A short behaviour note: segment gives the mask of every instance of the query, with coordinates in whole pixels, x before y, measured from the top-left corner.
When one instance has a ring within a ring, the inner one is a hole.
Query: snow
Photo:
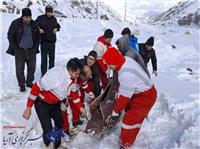
[[[200,5],[198,0],[182,0],[184,1],[180,1],[177,5],[175,5],[166,11],[164,11],[156,16],[155,16],[148,20],[151,21],[149,22],[165,25],[175,25],[179,24],[178,21],[183,18],[188,16],[190,13],[190,15],[193,14],[194,16],[194,17],[199,15]],[[189,24],[192,26],[200,27],[195,23],[194,25],[194,18],[192,18],[193,23]]]
[[[161,12],[165,11],[169,8],[173,6],[179,2],[180,0],[143,0],[137,1],[139,0],[104,0],[100,0],[102,1],[109,5],[110,5],[110,7],[118,12],[118,14],[121,14],[122,16],[123,17],[125,9],[125,1],[126,1],[127,11],[127,20],[132,21],[133,21],[133,19],[136,21],[136,19],[133,18],[135,18],[142,20],[146,19],[149,17],[157,15]],[[115,5],[112,4],[115,3]]]
[[[114,32],[113,46],[115,43],[116,39],[120,37],[121,30],[128,25],[133,31],[137,32],[137,36],[140,42],[145,42],[151,36],[155,36],[155,48],[158,60],[158,77],[151,76],[158,91],[158,98],[155,105],[149,114],[148,119],[144,122],[135,144],[132,148],[153,149],[169,148],[190,149],[200,149],[199,108],[200,104],[199,91],[199,68],[200,64],[199,59],[199,40],[198,36],[199,32],[197,28],[169,27],[153,26],[142,24],[135,26],[121,22],[111,21],[104,21],[84,19],[58,19],[61,26],[61,31],[57,33],[58,39],[56,46],[56,65],[65,65],[70,58],[75,57],[81,58],[91,50],[98,36],[102,34],[105,29],[110,27]],[[26,105],[27,98],[31,89],[29,89],[24,93],[20,93],[17,84],[15,73],[14,57],[5,53],[8,47],[7,34],[8,28],[12,20],[18,17],[17,15],[5,14],[0,13],[1,21],[1,34],[0,38],[1,44],[1,63],[0,67],[1,77],[1,94],[0,98],[1,106],[0,112],[1,118],[0,122],[1,130],[1,140],[8,138],[10,132],[16,132],[12,135],[12,139],[22,135],[33,127],[27,138],[36,138],[41,135],[41,127],[34,109],[32,109],[32,115],[29,121],[22,119],[22,113]],[[118,140],[120,132],[120,123],[118,123],[111,133],[103,138],[96,138],[84,133],[80,133],[75,140],[68,144],[70,149],[114,149],[118,148]],[[14,144],[3,145],[2,148],[37,148],[42,148],[42,138],[35,141],[25,140],[28,142],[24,145],[20,145],[20,141]],[[35,75],[35,81],[39,79],[41,74],[40,69],[40,53],[37,56],[37,67]],[[21,129],[2,129],[2,126],[24,126],[27,128]],[[187,68],[191,68],[195,74],[191,75]],[[185,34],[188,30],[191,34]],[[175,49],[170,45],[176,45]],[[151,64],[149,68],[151,72]]]

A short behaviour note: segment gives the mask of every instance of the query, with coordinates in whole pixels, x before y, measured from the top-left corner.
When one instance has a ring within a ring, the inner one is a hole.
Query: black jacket
[[[24,26],[22,20],[22,18],[17,18],[19,19],[14,20],[11,24],[8,31],[7,36],[7,37],[9,41],[9,47],[7,51],[5,52],[9,54],[10,54],[14,56],[14,50],[18,49],[19,47],[20,42],[23,35],[23,31],[24,27],[22,26]],[[33,45],[32,50],[34,50],[34,52],[39,53],[38,46],[39,48],[39,32],[37,27],[35,23],[35,21],[31,20],[31,25],[33,41]]]
[[[92,82],[94,90],[95,97],[98,97],[100,95],[101,91],[100,82],[99,69],[96,63],[91,67],[92,73]],[[81,64],[83,65],[87,65],[87,56],[84,56],[83,60],[82,58],[81,60]]]
[[[154,71],[157,71],[157,60],[155,50],[153,49],[149,51],[146,50],[145,46],[144,42],[143,44],[139,44],[139,48],[140,50],[139,51],[147,67],[147,64],[151,58],[152,66]]]
[[[50,43],[48,42],[55,43],[56,41],[56,35],[57,34],[53,33],[53,29],[56,28],[57,28],[59,32],[60,28],[60,26],[57,22],[57,20],[54,16],[50,17],[48,17],[45,13],[44,15],[38,16],[38,19],[37,17],[36,22],[39,27],[39,28],[43,29],[45,33],[41,34],[41,42],[45,42]]]

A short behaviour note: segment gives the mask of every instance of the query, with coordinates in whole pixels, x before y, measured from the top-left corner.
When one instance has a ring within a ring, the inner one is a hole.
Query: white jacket
[[[48,70],[46,74],[38,81],[38,84],[41,90],[51,91],[54,95],[55,95],[61,100],[62,100],[68,96],[69,96],[71,91],[76,91],[78,88],[77,84],[73,82],[70,78],[71,78],[68,72],[66,67],[53,67],[52,69]]]
[[[97,52],[97,59],[101,59],[107,48],[107,46],[102,43],[103,42],[97,41],[94,46],[93,49],[93,50]]]
[[[147,90],[151,88],[153,85],[152,81],[150,79],[142,68],[136,61],[129,57],[125,57],[125,63],[124,63],[119,71],[119,75],[118,79],[120,84],[119,89],[118,96],[123,95],[123,96],[131,98],[133,95],[134,94],[138,94]]]

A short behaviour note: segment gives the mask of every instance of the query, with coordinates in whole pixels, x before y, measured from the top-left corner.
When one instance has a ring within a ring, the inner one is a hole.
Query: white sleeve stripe
[[[125,129],[130,129],[141,128],[142,124],[140,124],[128,125],[124,123],[123,122],[121,127]]]
[[[40,93],[39,92],[39,96],[41,99],[45,99],[45,97]]]
[[[32,94],[30,94],[28,98],[30,98],[32,100],[36,100],[37,96],[36,96]]]
[[[85,89],[89,86],[88,85],[88,84],[85,85],[81,87],[84,89]]]
[[[75,99],[77,100],[73,100],[73,104],[74,102],[75,104],[79,102],[80,102],[80,98]]]
[[[37,84],[41,91],[45,90],[43,89],[41,80],[40,78],[37,82]]]
[[[119,116],[119,113],[116,113],[113,109],[112,114],[112,116]]]

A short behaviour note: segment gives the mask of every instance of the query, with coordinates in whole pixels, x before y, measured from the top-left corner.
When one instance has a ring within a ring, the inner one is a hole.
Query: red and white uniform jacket
[[[87,79],[86,81],[79,80],[78,83],[80,87],[81,102],[82,101],[83,103],[86,98],[88,100],[89,98],[89,103],[93,101],[95,98],[94,91],[92,85],[92,84],[90,81],[89,83]]]
[[[105,41],[104,37],[102,36],[100,36],[97,40],[97,41],[94,46],[93,49],[93,50],[97,52],[97,59],[101,59],[103,55],[108,47],[111,47],[111,44]]]
[[[81,104],[80,99],[78,93],[78,86],[76,82],[76,80],[72,80],[66,68],[67,67],[55,67],[47,71],[47,72],[38,82],[33,85],[32,89],[28,98],[27,106],[32,107],[35,101],[38,96],[45,102],[49,104],[55,104],[64,100],[65,99],[70,97],[78,108],[82,107],[82,102]]]
[[[153,85],[152,81],[150,79],[138,63],[132,59],[128,57],[125,57],[125,61],[118,73],[118,80],[120,85],[119,87],[118,94],[118,98],[116,99],[116,103],[114,109],[114,114],[116,114],[123,110],[127,105],[129,101],[132,97],[134,94],[138,94],[146,91],[150,89]]]

